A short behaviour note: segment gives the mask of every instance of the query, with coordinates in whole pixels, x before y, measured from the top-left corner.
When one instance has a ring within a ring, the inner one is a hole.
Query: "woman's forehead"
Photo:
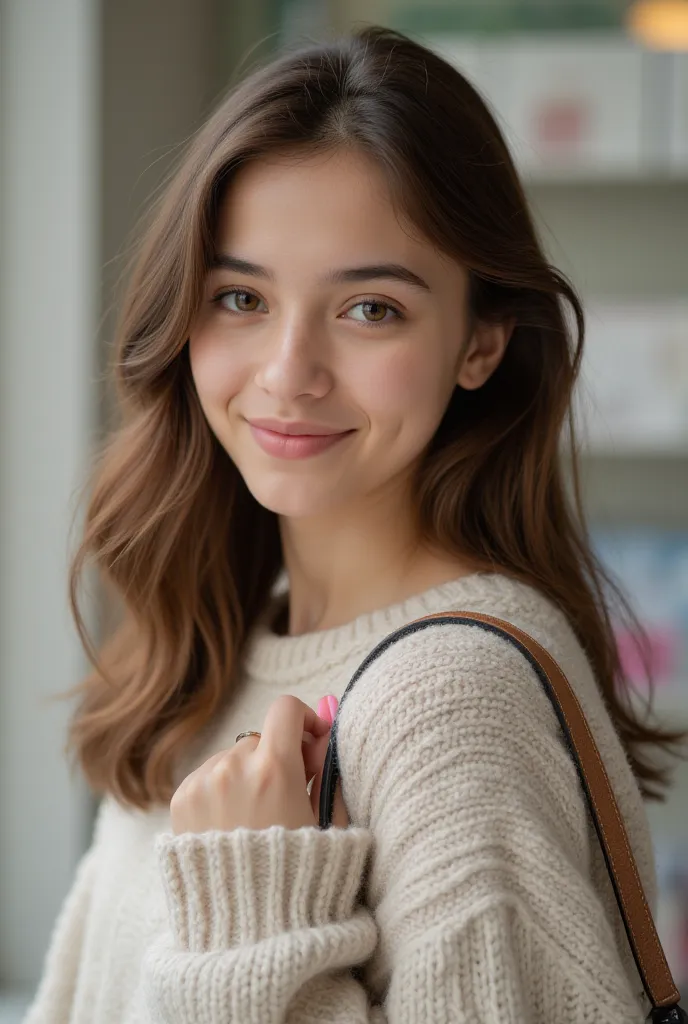
[[[406,266],[421,280],[432,272],[456,274],[458,265],[442,254],[399,209],[388,187],[383,170],[367,157],[343,150],[341,153],[311,155],[309,159],[278,157],[257,161],[241,168],[227,190],[220,206],[216,232],[217,254],[237,256],[270,271],[278,269],[277,264],[293,267],[294,261],[310,263],[327,272],[360,266],[397,263]]]

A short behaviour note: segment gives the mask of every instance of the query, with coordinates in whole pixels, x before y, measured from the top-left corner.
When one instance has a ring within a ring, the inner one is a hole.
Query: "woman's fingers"
[[[329,728],[328,732],[323,736],[314,739],[308,744],[304,744],[303,751],[304,764],[308,781],[321,772],[329,743]]]
[[[183,780],[171,799],[170,812],[174,834],[212,830],[229,831],[238,828],[261,830],[277,825],[290,829],[317,827],[317,817],[313,812],[306,784],[321,770],[331,726],[298,698],[284,695],[273,702],[268,711],[260,737],[245,737],[228,749],[216,753]]]
[[[258,749],[262,752],[266,751],[281,758],[289,759],[298,755],[302,756],[304,732],[309,733],[316,739],[326,735],[329,731],[329,725],[317,716],[315,711],[295,696],[285,695],[276,699],[270,706],[266,716]]]

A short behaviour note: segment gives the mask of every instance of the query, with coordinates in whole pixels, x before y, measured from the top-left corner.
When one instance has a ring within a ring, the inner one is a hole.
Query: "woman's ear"
[[[456,382],[465,390],[475,390],[483,386],[501,363],[516,323],[517,318],[513,317],[505,321],[497,323],[477,322],[465,349],[462,362]]]

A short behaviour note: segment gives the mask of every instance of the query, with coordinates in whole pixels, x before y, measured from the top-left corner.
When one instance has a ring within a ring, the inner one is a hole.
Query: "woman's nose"
[[[258,387],[281,400],[291,400],[301,396],[324,397],[332,386],[332,374],[325,364],[326,353],[312,327],[308,329],[305,324],[299,325],[293,324],[277,331],[261,351],[255,381]]]

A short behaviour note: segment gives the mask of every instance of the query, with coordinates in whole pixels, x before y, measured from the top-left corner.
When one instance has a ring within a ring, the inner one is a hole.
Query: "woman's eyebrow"
[[[431,290],[425,280],[407,268],[398,264],[386,263],[334,270],[325,275],[325,280],[331,283],[356,282],[374,279],[389,279],[398,280],[429,292]]]
[[[338,269],[327,272],[322,278],[324,282],[336,284],[348,282],[360,282],[375,279],[390,279],[397,280],[429,292],[430,288],[426,281],[409,269],[399,264],[385,263]],[[266,268],[237,256],[225,253],[217,253],[213,259],[212,269],[224,269],[274,281],[275,277],[274,273]]]

